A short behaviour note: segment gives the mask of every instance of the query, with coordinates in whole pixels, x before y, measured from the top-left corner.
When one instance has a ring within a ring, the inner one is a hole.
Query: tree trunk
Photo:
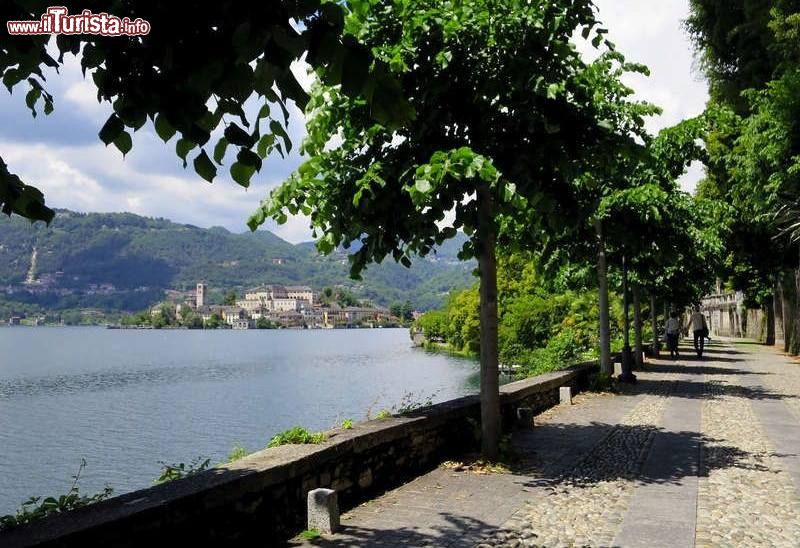
[[[776,346],[780,340],[782,345],[785,338],[785,332],[783,314],[783,297],[781,285],[781,275],[779,275],[776,281],[774,292],[773,306],[775,318],[775,332]]]
[[[653,357],[658,358],[660,357],[659,343],[658,328],[658,323],[657,319],[658,315],[656,309],[656,299],[654,295],[650,295],[651,320],[653,336],[653,342],[652,351]]]
[[[599,296],[599,325],[600,361],[600,369],[602,374],[611,376],[614,373],[611,359],[610,342],[610,322],[609,303],[608,280],[608,271],[605,247],[605,242],[602,229],[602,221],[598,219],[595,223],[597,251],[597,265]]]
[[[496,251],[497,226],[493,214],[494,210],[492,196],[488,189],[480,189],[477,194],[478,204],[478,239],[476,252],[478,261],[480,280],[480,388],[482,443],[482,453],[484,458],[490,461],[495,461],[499,458],[500,414],[498,351],[497,274]]]
[[[771,346],[775,346],[775,312],[774,295],[769,297],[765,305],[766,319],[766,324],[765,345]]]
[[[800,302],[800,267],[794,270],[794,283],[792,289],[792,304],[794,320],[793,325],[791,343],[789,347],[789,353],[793,355],[800,353],[800,314],[798,314],[798,305]]]
[[[641,304],[640,291],[638,286],[634,284],[633,289],[634,322],[634,337],[635,367],[640,370],[643,366],[643,356],[642,325]]]
[[[781,283],[782,287],[782,297],[784,336],[784,346],[783,351],[788,353],[791,347],[794,331],[794,325],[796,320],[795,299],[792,285],[789,281],[789,276],[785,275]]]

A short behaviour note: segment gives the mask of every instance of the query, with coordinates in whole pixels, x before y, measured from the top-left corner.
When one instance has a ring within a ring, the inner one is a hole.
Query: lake
[[[83,457],[88,462],[80,481],[82,493],[91,494],[109,484],[118,494],[151,485],[162,469],[159,462],[188,462],[201,455],[220,463],[237,443],[252,451],[262,449],[276,432],[298,425],[316,430],[327,429],[350,417],[357,421],[400,403],[406,393],[414,393],[413,399],[441,401],[477,391],[477,365],[471,361],[413,349],[406,329],[267,331],[108,330],[100,328],[19,328],[0,328],[0,514],[11,513],[28,496],[66,493]]]

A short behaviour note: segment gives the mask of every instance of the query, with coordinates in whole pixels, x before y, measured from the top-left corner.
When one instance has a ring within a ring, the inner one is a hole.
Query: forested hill
[[[473,263],[459,263],[455,256],[460,242],[449,242],[434,258],[418,259],[410,270],[388,259],[384,264],[370,266],[362,281],[349,280],[347,257],[343,252],[321,257],[311,243],[290,244],[269,231],[235,234],[223,228],[206,229],[126,213],[104,214],[84,214],[61,210],[49,227],[41,223],[32,224],[23,218],[0,216],[0,298],[7,302],[35,303],[50,308],[98,307],[110,310],[137,310],[161,299],[166,289],[190,289],[199,281],[205,281],[217,294],[234,289],[241,293],[242,289],[264,283],[306,284],[318,290],[324,287],[342,285],[350,288],[359,296],[381,304],[409,300],[421,310],[439,306],[450,289],[471,286]]]

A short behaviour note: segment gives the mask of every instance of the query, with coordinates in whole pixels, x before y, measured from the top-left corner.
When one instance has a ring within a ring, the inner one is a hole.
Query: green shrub
[[[271,439],[267,447],[269,448],[278,447],[284,445],[317,444],[323,443],[327,439],[323,432],[312,433],[301,427],[297,426],[277,434]]]
[[[433,399],[436,397],[437,393],[435,392],[429,396],[418,395],[412,392],[407,392],[402,397],[399,403],[393,406],[390,414],[404,415],[425,407],[431,406],[433,403]]]
[[[247,449],[237,443],[232,449],[227,458],[227,463],[232,463],[240,460],[245,457],[249,454]]]
[[[78,472],[73,477],[73,483],[67,493],[61,496],[39,497],[32,497],[20,505],[15,514],[5,515],[0,516],[0,532],[20,526],[43,518],[49,515],[66,512],[105,500],[113,495],[113,490],[110,486],[98,493],[88,496],[80,494],[78,483],[82,472],[86,465],[86,461],[82,459]]]
[[[415,323],[415,328],[423,333],[423,334],[428,341],[440,341],[445,340],[448,326],[448,313],[444,310],[435,310],[423,314]]]
[[[388,410],[384,409],[380,410],[376,416],[377,419],[382,420],[387,419],[392,417],[392,413]]]
[[[342,422],[341,427],[343,429],[348,430],[353,428],[354,422],[352,419],[346,419]]]
[[[161,475],[153,482],[156,484],[160,484],[184,478],[189,476],[206,470],[210,468],[210,458],[198,457],[187,464],[182,462],[175,464],[168,464],[162,461],[160,463],[162,467]]]

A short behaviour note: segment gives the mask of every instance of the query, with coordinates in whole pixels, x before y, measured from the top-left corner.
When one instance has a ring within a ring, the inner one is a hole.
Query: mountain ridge
[[[208,283],[217,298],[229,289],[241,294],[245,288],[265,283],[306,284],[317,290],[331,286],[345,286],[359,296],[381,304],[409,300],[421,310],[440,306],[449,291],[471,285],[474,263],[458,261],[455,255],[461,243],[451,242],[430,258],[418,258],[409,270],[390,261],[368,267],[362,281],[349,280],[347,255],[340,250],[329,256],[319,255],[312,242],[289,243],[270,231],[235,233],[221,227],[203,228],[159,218],[144,217],[131,213],[81,213],[59,209],[55,220],[48,226],[15,217],[0,219],[0,298],[7,303],[38,305],[47,310],[89,307],[112,311],[132,311],[142,309],[159,300],[167,289],[189,290],[199,281]],[[465,236],[458,234],[462,244]]]

